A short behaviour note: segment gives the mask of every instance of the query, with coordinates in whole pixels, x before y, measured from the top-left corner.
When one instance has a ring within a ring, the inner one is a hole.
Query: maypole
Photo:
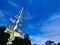
[[[15,24],[14,28],[9,24],[7,24],[5,32],[6,34],[6,32],[10,34],[10,36],[8,40],[7,45],[11,45],[13,40],[16,38],[14,37],[18,37],[22,34],[21,33],[20,31],[16,31],[17,27],[20,26],[21,27],[22,18],[22,14],[24,9],[24,5],[22,8],[23,9],[19,11],[17,16],[13,16],[18,19],[17,20],[17,21],[11,18],[10,17],[10,21],[14,23]],[[19,23],[20,23],[20,24],[19,25]]]

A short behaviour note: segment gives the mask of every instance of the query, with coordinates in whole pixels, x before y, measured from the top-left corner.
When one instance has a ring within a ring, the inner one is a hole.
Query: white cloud
[[[17,7],[19,6],[15,3],[11,1],[8,1],[8,3],[16,7]]]
[[[0,22],[1,20],[0,25],[4,25],[5,24],[7,20],[5,19],[5,15],[4,10],[0,10],[0,20],[1,18]]]
[[[45,42],[48,40],[55,41],[55,43],[56,43],[60,42],[59,38],[60,40],[60,36],[57,36],[47,37],[35,36],[30,36],[32,43],[33,44],[37,43],[35,44],[40,45],[45,45]]]
[[[30,37],[32,41],[32,44],[36,43],[38,45],[44,45],[47,40],[51,40],[56,42],[54,43],[56,43],[60,42],[60,15],[55,15],[51,16],[48,20],[47,18],[46,22],[43,23],[40,30],[41,31],[43,32],[43,35],[37,34],[39,35],[33,36]]]
[[[51,17],[42,25],[41,30],[45,33],[51,33],[49,34],[53,33],[58,34],[60,33],[60,15],[56,15]]]
[[[38,45],[46,43],[45,42],[45,41],[42,37],[38,36],[30,36],[32,43],[33,44],[37,43],[36,44]]]

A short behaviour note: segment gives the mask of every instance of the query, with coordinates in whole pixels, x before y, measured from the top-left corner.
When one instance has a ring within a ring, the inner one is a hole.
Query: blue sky
[[[59,42],[60,42],[60,0],[0,0],[0,25],[6,25],[4,24],[9,23],[13,25],[15,25],[9,21],[9,18],[12,17],[17,14],[18,10],[19,10],[23,7],[20,6],[23,4],[25,5],[25,8],[23,14],[23,24],[22,22],[23,26],[22,30],[23,34],[27,33],[31,36],[30,37],[32,44],[36,43],[38,45],[44,45],[46,40],[52,40],[56,42],[56,43]]]

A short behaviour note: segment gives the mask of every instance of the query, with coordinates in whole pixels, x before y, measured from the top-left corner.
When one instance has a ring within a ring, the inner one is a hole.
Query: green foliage
[[[60,41],[59,43],[56,45],[60,45]]]
[[[38,44],[34,44],[32,45],[36,45]]]
[[[25,34],[24,37],[24,43],[27,43],[24,45],[31,45],[31,42],[28,34]]]

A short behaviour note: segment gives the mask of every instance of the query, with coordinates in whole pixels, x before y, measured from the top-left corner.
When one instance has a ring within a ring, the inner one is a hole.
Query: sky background
[[[31,43],[34,44],[36,43],[38,45],[45,45],[46,40],[51,40],[56,42],[54,43],[56,43],[60,42],[60,0],[0,0],[0,25],[7,25],[5,24],[10,23],[11,25],[15,25],[13,23],[9,21],[9,18],[12,17],[18,13],[18,9],[19,10],[23,7],[20,5],[24,4],[25,6],[25,8],[23,14],[23,21],[22,26],[23,24],[22,32],[23,34],[28,33],[30,35]]]

